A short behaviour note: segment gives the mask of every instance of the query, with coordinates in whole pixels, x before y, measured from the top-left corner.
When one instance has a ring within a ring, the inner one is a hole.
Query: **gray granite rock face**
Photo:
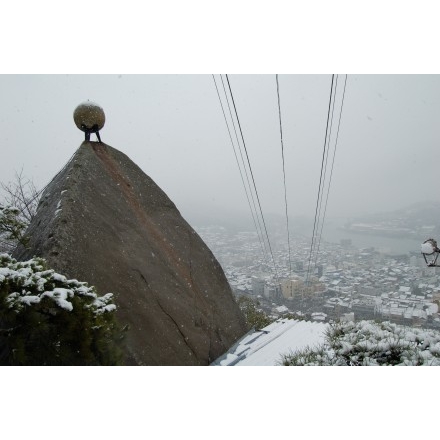
[[[75,278],[95,286],[100,294],[114,292],[118,319],[122,325],[129,325],[126,340],[126,364],[131,365],[207,365],[229,349],[246,331],[244,318],[233,298],[232,292],[222,269],[212,253],[199,236],[182,217],[176,207],[162,190],[135,164],[124,154],[106,144],[94,142],[83,142],[73,158],[48,186],[42,196],[36,217],[27,232],[31,240],[28,249],[18,248],[13,256],[21,261],[37,255],[47,259],[51,267],[71,278]]]

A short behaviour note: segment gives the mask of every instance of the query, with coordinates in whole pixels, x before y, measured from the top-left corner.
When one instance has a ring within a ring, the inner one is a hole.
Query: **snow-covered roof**
[[[324,334],[329,324],[318,322],[301,321],[285,319],[280,319],[261,330],[247,334],[226,353],[215,361],[212,365],[219,366],[275,366],[281,359],[282,354],[312,346],[318,345],[324,342]]]

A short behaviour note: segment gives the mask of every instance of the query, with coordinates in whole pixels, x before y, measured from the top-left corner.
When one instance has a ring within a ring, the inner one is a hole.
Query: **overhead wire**
[[[334,73],[332,76],[330,96],[329,101],[327,119],[326,128],[323,151],[321,165],[320,178],[319,182],[317,200],[316,204],[315,213],[314,223],[311,242],[310,251],[308,262],[308,266],[306,278],[306,286],[309,280],[310,267],[314,242],[316,227],[317,218],[319,202],[321,193],[321,188],[323,172],[325,155],[327,142],[327,137],[329,125],[330,114],[333,91]]]
[[[216,89],[222,111],[228,132],[232,147],[233,147],[234,154],[239,170],[242,182],[248,203],[253,221],[262,250],[264,257],[265,255],[265,250],[255,218],[255,217],[248,194],[248,190],[245,183],[242,171],[236,151],[228,121],[226,115],[220,95],[216,80],[214,75],[212,75]]]
[[[229,78],[226,73],[226,79],[241,138],[241,143],[246,155],[247,167],[244,158],[225,84],[222,76],[220,75],[227,104],[242,162],[241,166],[234,142],[230,127],[215,76],[212,75],[232,146],[239,170],[248,203],[263,253],[265,255],[266,248],[265,235],[268,247],[272,260],[275,276],[279,284],[279,279],[274,256],[252,168],[243,133]],[[327,209],[329,194],[331,186],[342,113],[344,103],[347,79],[346,74],[339,116],[338,125],[331,166],[324,206],[324,212],[321,219],[324,189],[326,182],[329,155],[336,98],[339,78],[333,74],[332,77],[322,158],[313,229],[306,278],[306,286],[309,282],[310,271],[313,253],[315,252],[315,258],[314,267],[316,267]],[[281,106],[279,80],[276,74],[279,122],[283,173],[284,196],[289,256],[289,271],[292,272],[291,252],[287,189]],[[247,169],[248,167],[251,179],[250,179]],[[245,183],[245,174],[248,186]],[[252,180],[253,190],[250,181]],[[255,191],[255,199],[253,193]],[[259,214],[257,208],[258,203]],[[242,167],[244,171],[243,176]]]
[[[279,124],[280,130],[281,149],[282,161],[283,176],[284,190],[285,210],[286,220],[287,234],[288,244],[289,266],[289,276],[293,275],[292,274],[291,249],[290,238],[289,225],[288,208],[287,197],[286,180],[285,163],[284,150],[283,135],[282,124],[281,111],[280,96],[279,87],[278,74],[276,74],[277,93],[278,101]]]
[[[264,238],[263,228],[261,224],[256,205],[255,198],[253,194],[252,188],[249,177],[249,174],[247,170],[245,161],[239,139],[231,107],[229,102],[228,95],[222,75],[220,75],[225,96],[229,112],[233,127],[242,164],[248,186],[249,191],[254,211],[250,210],[255,213],[256,222],[258,226],[257,231],[259,238],[261,237],[263,245],[263,255],[265,260],[268,261],[266,245]]]
[[[228,75],[226,73],[226,78],[231,96],[234,109],[238,124],[242,140],[246,155],[249,168],[251,175],[254,188],[259,208],[269,248],[272,258],[275,275],[278,284],[279,282],[279,278],[272,249],[268,233],[266,224],[263,213],[259,196],[255,181],[254,175],[252,169],[248,153],[245,142],[243,133],[240,122],[231,87]]]
[[[323,217],[321,225],[321,229],[319,237],[319,241],[316,256],[319,253],[320,243],[322,235],[324,223],[326,215],[328,201],[330,189],[332,181],[333,171],[339,134],[342,112],[344,103],[346,87],[347,79],[348,75],[345,75],[345,79],[340,110],[336,137],[335,141],[332,161],[330,174],[328,188],[327,186],[327,191]],[[315,268],[316,266],[316,260],[315,262]]]
[[[317,219],[317,231],[319,231],[321,225],[321,231],[322,233],[322,224],[321,215],[323,198],[322,194],[324,189],[327,176],[328,159],[331,145],[331,138],[332,134],[334,113],[335,107],[338,84],[338,79],[339,75],[336,75],[335,85],[334,87],[332,103],[332,108],[330,120],[329,129],[327,140],[327,146],[325,160],[323,177],[321,194]],[[320,246],[321,238],[321,233],[318,233],[317,236],[317,243],[315,240],[313,252],[311,252],[315,254],[314,260],[313,271],[316,269],[319,250]]]

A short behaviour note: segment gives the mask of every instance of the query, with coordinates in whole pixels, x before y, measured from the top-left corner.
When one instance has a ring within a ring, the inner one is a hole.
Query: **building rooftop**
[[[276,366],[281,359],[282,354],[312,346],[318,345],[324,342],[324,335],[329,324],[318,322],[301,321],[285,319],[280,319],[259,331],[252,331],[247,334],[233,346],[230,350],[215,361],[210,365],[217,366]]]

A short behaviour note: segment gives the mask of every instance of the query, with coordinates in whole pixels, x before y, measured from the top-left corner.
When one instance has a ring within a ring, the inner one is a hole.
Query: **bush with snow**
[[[431,330],[401,326],[388,322],[358,321],[360,322],[342,322],[331,325],[325,335],[325,343],[315,348],[310,348],[283,355],[279,364],[289,366],[310,366],[315,365],[331,366],[406,365],[410,366],[423,365],[440,365],[440,332]]]
[[[44,259],[36,258],[23,262],[18,262],[7,254],[0,254],[0,365],[106,365],[119,364],[121,356],[116,341],[121,333],[115,321],[114,314],[116,307],[112,302],[114,296],[110,293],[99,297],[94,288],[74,279],[70,280],[48,268]]]

